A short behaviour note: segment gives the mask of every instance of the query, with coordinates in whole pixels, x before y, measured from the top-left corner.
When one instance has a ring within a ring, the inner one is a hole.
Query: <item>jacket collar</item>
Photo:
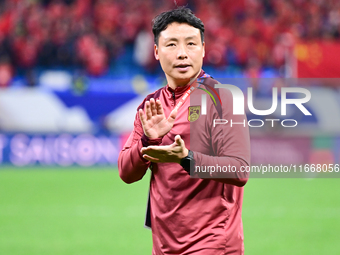
[[[170,98],[171,96],[172,98],[172,93],[175,92],[175,98],[177,99],[182,96],[189,87],[189,84],[185,85],[186,86],[177,87],[175,90],[170,87],[168,83],[166,86],[166,91]],[[201,71],[197,78],[198,78],[202,77],[205,73],[202,68]]]

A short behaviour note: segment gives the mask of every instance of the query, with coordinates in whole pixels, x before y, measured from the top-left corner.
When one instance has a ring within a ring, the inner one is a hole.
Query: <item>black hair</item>
[[[168,11],[162,13],[156,16],[153,20],[153,25],[152,29],[154,36],[154,41],[157,46],[158,44],[159,36],[162,31],[166,29],[168,25],[174,22],[182,23],[186,23],[200,30],[201,40],[203,44],[204,40],[204,25],[202,21],[194,15],[192,11],[188,8],[184,7],[178,7],[178,8]]]

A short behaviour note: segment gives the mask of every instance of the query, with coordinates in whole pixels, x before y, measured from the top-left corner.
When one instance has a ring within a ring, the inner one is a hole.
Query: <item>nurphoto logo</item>
[[[309,102],[311,98],[311,94],[310,91],[304,88],[294,87],[283,87],[281,90],[281,116],[287,116],[287,105],[295,105],[304,115],[308,116],[312,115],[303,104]],[[215,88],[205,85],[216,94],[220,102],[216,102],[211,92],[205,90],[212,99],[215,105],[218,103],[222,103],[218,94],[214,88],[218,89],[227,89],[232,93],[233,103],[233,115],[245,115],[245,97],[241,89],[235,85],[227,84],[215,84]],[[262,127],[266,121],[271,123],[271,127],[274,127],[274,122],[281,122],[282,127],[295,127],[299,123],[294,119],[275,119],[270,118],[266,119],[251,119],[246,122],[245,118],[243,122],[233,122],[233,120],[221,119],[213,119],[213,126],[220,125],[230,124],[231,127],[237,124],[241,124],[245,126],[247,122],[248,126],[253,127]],[[273,114],[277,110],[278,104],[278,88],[274,87],[272,89],[272,103],[269,109],[262,110],[254,108],[253,92],[253,88],[249,87],[247,90],[247,105],[250,112],[255,115],[260,116],[267,116]],[[207,115],[207,101],[206,94],[201,94],[201,115]],[[287,94],[299,95],[299,98],[287,98]]]

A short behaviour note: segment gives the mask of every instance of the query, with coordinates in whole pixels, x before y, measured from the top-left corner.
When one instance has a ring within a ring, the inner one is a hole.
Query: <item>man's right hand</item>
[[[150,100],[145,102],[144,113],[142,109],[139,110],[139,115],[145,135],[149,138],[152,139],[163,137],[165,135],[170,131],[173,126],[175,119],[177,115],[177,110],[173,110],[170,114],[168,118],[165,117],[162,105],[160,100],[155,101],[152,97]]]

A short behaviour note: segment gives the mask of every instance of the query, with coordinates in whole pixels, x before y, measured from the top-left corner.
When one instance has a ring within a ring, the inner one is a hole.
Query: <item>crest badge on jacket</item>
[[[194,122],[195,121],[199,118],[201,109],[201,106],[189,106],[188,109],[188,119],[190,122]]]

